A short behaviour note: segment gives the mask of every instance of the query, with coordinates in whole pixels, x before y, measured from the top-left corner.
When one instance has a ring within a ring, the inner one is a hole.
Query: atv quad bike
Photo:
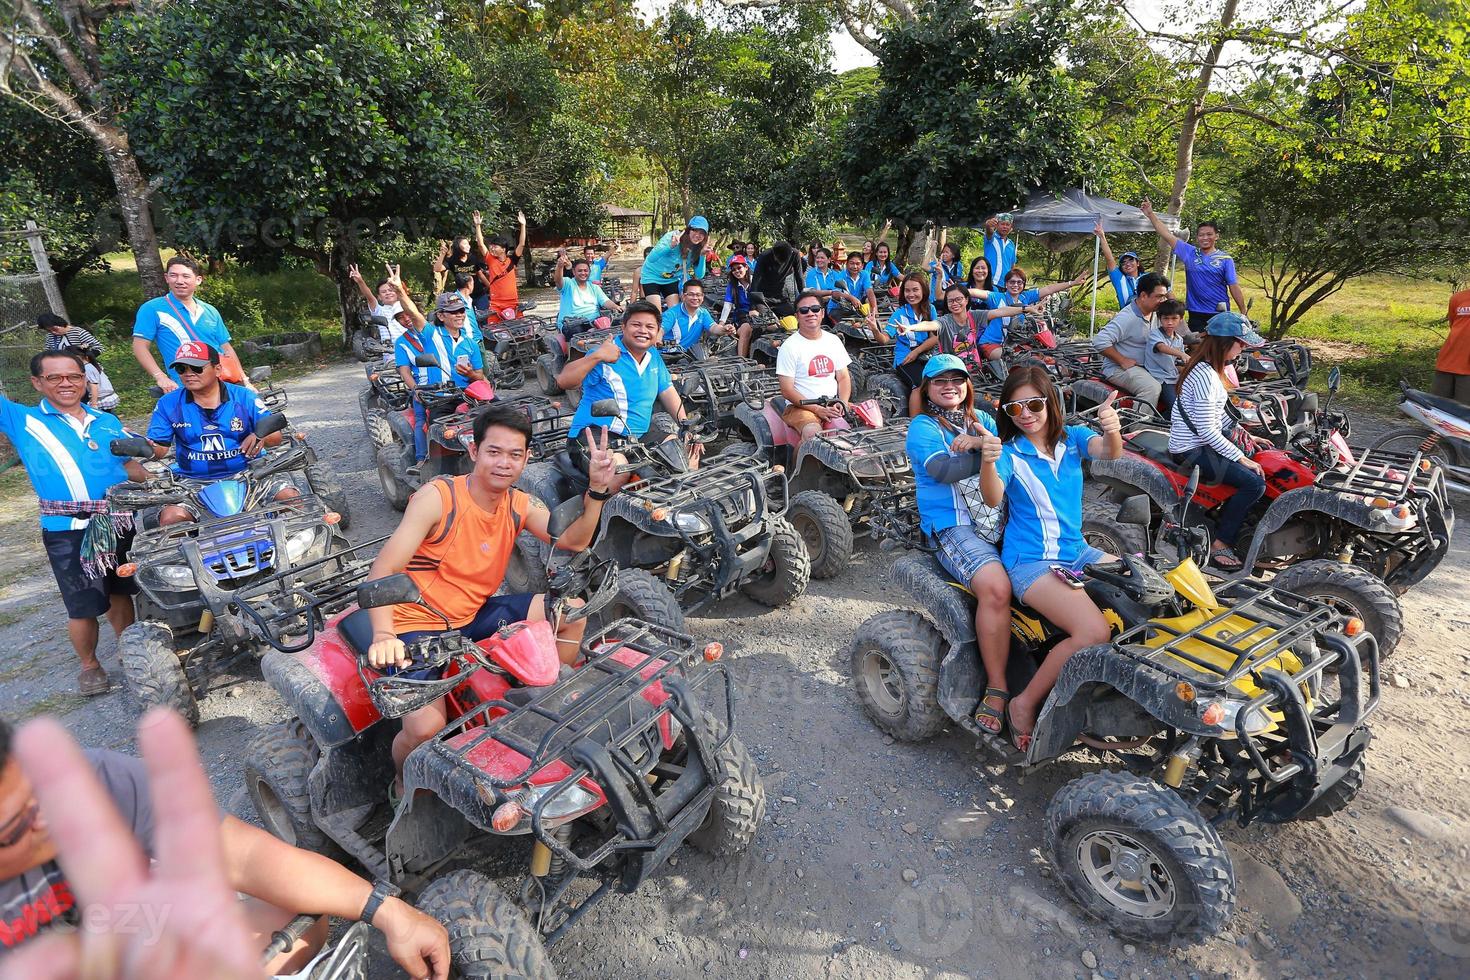
[[[349,531],[351,524],[350,502],[337,477],[319,457],[303,432],[297,431],[290,423],[285,411],[289,405],[289,397],[284,388],[270,382],[272,371],[271,366],[259,366],[249,371],[249,379],[256,388],[257,395],[268,411],[288,420],[281,430],[284,439],[291,440],[304,450],[306,461],[301,473],[311,492],[322,499],[328,509],[339,514],[341,531]]]
[[[619,593],[609,615],[631,615],[682,630],[685,612],[695,612],[738,591],[770,608],[787,605],[804,593],[810,577],[809,559],[800,535],[784,517],[789,494],[784,470],[742,450],[706,456],[697,469],[690,469],[683,441],[674,439],[657,443],[629,442],[616,447],[630,461],[618,471],[639,476],[603,504],[600,530],[592,550],[620,566]],[[555,510],[565,502],[578,502],[588,486],[586,477],[565,450],[549,462],[527,465],[518,484]],[[701,441],[712,439],[711,427],[691,415],[682,427],[686,437]],[[619,407],[608,398],[593,405],[594,417],[616,417]],[[524,534],[517,545],[522,552],[536,546]],[[526,554],[527,564],[539,564],[539,554]]]
[[[245,785],[264,828],[293,845],[324,853],[344,851],[376,877],[396,886],[449,931],[454,976],[555,978],[547,953],[595,903],[615,893],[631,894],[687,842],[719,858],[730,858],[750,845],[763,814],[765,793],[753,760],[734,734],[734,686],[720,661],[720,643],[697,647],[686,634],[626,618],[587,635],[576,667],[559,664],[552,627],[545,622],[514,624],[476,645],[451,628],[409,646],[414,666],[443,666],[443,679],[418,681],[377,673],[365,660],[371,636],[367,607],[422,601],[411,579],[398,574],[359,587],[359,609],[332,618],[304,650],[297,639],[266,655],[263,672],[296,716],[261,732],[246,752]],[[558,622],[599,611],[613,594],[616,570],[585,552],[551,575],[549,601]],[[445,699],[449,723],[404,759],[402,800],[394,804],[385,790],[394,776],[391,745],[399,716],[440,698]],[[518,867],[507,884],[470,868],[493,862],[500,868]],[[585,594],[588,604],[576,609],[566,599]]]
[[[1252,454],[1266,473],[1266,494],[1249,515],[1243,534],[1249,537],[1241,575],[1274,569],[1277,588],[1331,604],[1368,624],[1384,657],[1392,653],[1402,632],[1403,614],[1396,597],[1428,575],[1446,556],[1455,522],[1442,471],[1418,453],[1406,454],[1382,450],[1354,451],[1329,424],[1335,416],[1325,409],[1317,414],[1317,430],[1311,437],[1299,438],[1287,449],[1264,449]],[[1118,460],[1093,460],[1090,476],[1106,488],[1102,499],[1115,503],[1143,492],[1156,502],[1173,501],[1186,478],[1168,452],[1168,432],[1147,428],[1124,434],[1126,454]],[[1214,513],[1235,490],[1227,485],[1200,485],[1187,519],[1209,527]],[[1328,389],[1336,392],[1341,376],[1335,368]]]
[[[580,400],[580,389],[564,393],[555,380],[566,365],[598,347],[611,336],[619,335],[619,328],[615,325],[604,328],[594,327],[594,320],[568,317],[562,330],[552,326],[542,330],[539,336],[542,353],[537,356],[535,369],[537,381],[542,393],[550,397],[567,397],[574,408]]]
[[[377,474],[386,499],[395,510],[404,511],[410,497],[427,481],[439,475],[457,475],[468,471],[469,463],[464,435],[469,432],[472,442],[473,416],[475,409],[496,400],[495,391],[488,381],[478,380],[462,389],[451,382],[414,388],[411,396],[424,406],[428,423],[428,456],[421,462],[415,463],[412,408],[389,418],[389,437],[377,450]]]
[[[487,377],[496,388],[520,388],[526,383],[527,371],[534,369],[540,348],[540,334],[549,327],[545,318],[526,315],[527,310],[534,307],[535,303],[525,303],[520,309],[521,317],[511,320],[502,320],[489,325],[482,338],[482,344],[485,350],[485,367]]]
[[[732,439],[743,441],[751,438],[748,424],[742,420],[740,412],[742,406],[750,410],[759,410],[772,397],[780,394],[780,383],[774,371],[752,360],[730,355],[726,355],[671,368],[672,381],[687,412],[699,415],[706,425],[714,427],[715,433],[712,445],[718,445]]]
[[[1023,773],[1087,746],[1109,768],[1070,781],[1055,794],[1046,810],[1045,837],[1051,863],[1077,904],[1124,937],[1156,942],[1203,940],[1226,927],[1236,902],[1236,873],[1216,826],[1231,820],[1243,825],[1323,817],[1347,806],[1362,784],[1370,734],[1366,721],[1378,706],[1380,686],[1377,644],[1359,620],[1347,619],[1330,606],[1284,594],[1253,580],[1236,580],[1213,592],[1191,556],[1161,574],[1146,558],[1126,554],[1118,568],[1091,568],[1084,585],[1116,633],[1111,642],[1078,651],[1068,660],[1042,708],[1025,754],[972,720],[986,682],[974,633],[975,600],[928,554],[910,554],[894,564],[894,578],[918,608],[883,612],[861,625],[847,652],[857,695],[870,719],[896,739],[923,741],[951,722],[970,732],[1009,765]],[[1041,615],[1013,603],[1008,688],[1019,691],[1060,635]],[[1094,513],[1091,527],[1130,537],[1124,528],[1148,515]],[[1122,510],[1149,509],[1141,497]],[[1187,552],[1209,544],[1197,534]]]
[[[305,449],[293,444],[253,460],[245,470],[231,478],[202,483],[166,474],[146,483],[122,483],[110,489],[108,498],[115,511],[131,511],[138,515],[169,504],[187,503],[201,519],[156,527],[140,527],[118,574],[137,579],[136,620],[119,637],[119,657],[128,687],[141,703],[170,706],[193,725],[199,721],[198,699],[241,659],[258,654],[265,642],[257,621],[240,600],[241,589],[257,588],[258,604],[271,604],[296,585],[322,589],[368,565],[346,542],[339,515],[309,493],[288,501],[273,501],[283,476],[306,466]],[[144,438],[114,439],[113,454],[148,459],[153,449]],[[280,430],[282,415],[262,420],[257,436]]]

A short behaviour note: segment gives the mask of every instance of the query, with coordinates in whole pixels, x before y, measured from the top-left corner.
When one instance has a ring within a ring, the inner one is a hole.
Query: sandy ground
[[[1347,812],[1320,822],[1224,831],[1240,876],[1240,907],[1226,934],[1188,949],[1126,945],[1077,912],[1039,851],[1044,804],[1061,785],[1098,764],[1082,751],[1020,781],[994,767],[969,736],[951,731],[922,746],[891,742],[866,720],[851,689],[841,653],[858,622],[906,599],[886,590],[890,556],[865,544],[841,577],[814,584],[794,606],[774,612],[737,598],[689,621],[696,636],[740,648],[726,659],[740,687],[739,732],[758,760],[770,799],[765,823],[750,853],[725,863],[688,850],[634,896],[611,899],[592,911],[552,952],[563,977],[599,977],[620,971],[642,977],[981,977],[1345,976],[1463,977],[1470,971],[1470,819],[1464,815],[1470,792],[1470,602],[1465,521],[1449,561],[1404,599],[1408,629],[1391,668],[1398,676],[1377,719],[1366,787]],[[35,528],[33,500],[20,493],[0,502],[7,550],[0,568],[0,649],[11,651],[0,674],[0,711],[16,720],[47,712],[57,715],[87,744],[132,749],[137,706],[123,689],[89,703],[75,695],[75,662]],[[349,488],[358,542],[387,533],[397,517],[381,498],[355,404],[362,370],[342,363],[290,383],[291,416]],[[256,674],[245,674],[206,699],[198,739],[220,802],[233,814],[255,819],[241,784],[240,751],[256,726],[284,718],[283,704]],[[110,634],[100,652],[109,669],[117,663]],[[397,975],[381,952],[373,975]],[[1366,437],[1373,421],[1364,419],[1354,437]]]

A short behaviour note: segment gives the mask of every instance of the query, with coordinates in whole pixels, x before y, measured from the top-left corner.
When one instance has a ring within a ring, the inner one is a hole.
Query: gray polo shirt
[[[1152,316],[1144,317],[1135,302],[1131,303],[1109,322],[1093,339],[1093,347],[1100,351],[1113,347],[1120,354],[1137,362],[1140,366],[1144,365],[1148,348],[1148,335],[1156,324],[1156,318]],[[1104,359],[1104,377],[1112,378],[1124,370],[1110,359]]]

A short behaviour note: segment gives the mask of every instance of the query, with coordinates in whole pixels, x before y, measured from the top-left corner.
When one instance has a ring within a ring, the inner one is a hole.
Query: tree
[[[786,4],[831,11],[855,41],[875,56],[881,54],[883,30],[896,24],[913,22],[917,19],[916,4],[903,0],[722,0],[729,7],[752,9],[768,9]]]
[[[880,81],[876,92],[859,97],[837,147],[838,168],[851,195],[872,211],[914,227],[930,221],[946,224],[973,224],[997,210],[1016,204],[1038,189],[1060,190],[1084,174],[1087,142],[1080,128],[1083,110],[1075,87],[1057,62],[1068,28],[1067,6],[1060,0],[1046,0],[1018,8],[1010,19],[997,25],[975,17],[972,5],[964,0],[925,0],[915,21],[896,24],[885,33],[880,56]]]
[[[134,9],[130,0],[115,0],[104,6],[76,0],[0,0],[0,92],[36,113],[62,122],[88,137],[102,155],[114,184],[118,209],[135,258],[144,296],[157,296],[166,290],[151,206],[151,189],[120,115],[103,61],[100,37],[109,19]]]
[[[464,229],[470,208],[494,206],[487,159],[473,135],[485,120],[470,67],[448,47],[436,19],[406,0],[200,0],[160,8],[156,14],[116,17],[109,25],[105,63],[112,78],[127,80],[122,114],[151,170],[159,176],[177,242],[213,254],[269,259],[285,254],[305,257],[338,285],[347,332],[359,301],[346,273],[362,245],[400,234],[418,240]]]

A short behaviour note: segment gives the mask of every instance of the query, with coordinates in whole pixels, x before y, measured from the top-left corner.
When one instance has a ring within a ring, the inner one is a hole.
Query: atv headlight
[[[167,587],[173,589],[191,589],[195,587],[195,580],[193,572],[187,565],[179,564],[155,565],[148,571]]]
[[[685,512],[676,512],[672,518],[672,524],[682,532],[694,534],[707,533],[710,529],[708,523],[697,514]]]
[[[286,550],[289,562],[294,563],[299,561],[316,547],[320,536],[320,529],[314,527],[301,530],[290,535],[287,540]]]
[[[584,813],[597,805],[597,798],[590,792],[578,785],[573,785],[550,800],[542,812],[543,821],[561,821]],[[541,800],[555,788],[556,783],[543,786],[533,786],[519,798],[519,802],[526,811],[533,811]]]
[[[1245,722],[1246,734],[1257,735],[1273,727],[1274,723],[1261,707],[1248,707],[1250,702],[1231,700],[1223,703],[1223,717],[1219,724],[1224,728],[1233,732],[1237,730],[1237,719],[1242,709],[1248,709]]]

